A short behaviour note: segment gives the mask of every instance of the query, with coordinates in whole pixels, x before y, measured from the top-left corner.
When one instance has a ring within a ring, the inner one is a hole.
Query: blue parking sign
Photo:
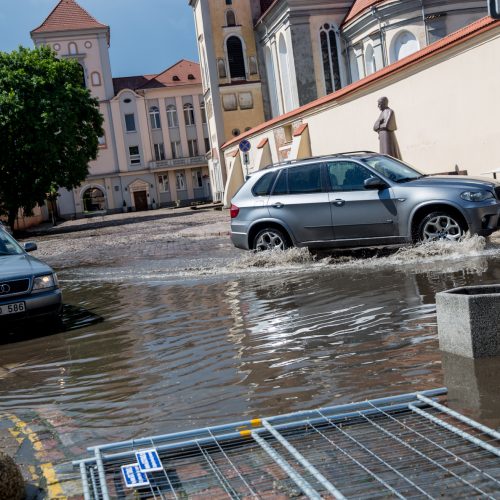
[[[128,488],[135,488],[150,485],[147,475],[141,471],[138,464],[132,464],[128,465],[121,466],[122,473],[125,481],[125,486]]]
[[[247,140],[244,139],[239,143],[239,147],[240,151],[245,152],[246,152],[250,151],[251,147],[251,143]]]
[[[148,449],[146,450],[142,450],[135,453],[137,461],[139,467],[142,472],[148,472],[159,471],[163,470],[162,464],[156,449]]]

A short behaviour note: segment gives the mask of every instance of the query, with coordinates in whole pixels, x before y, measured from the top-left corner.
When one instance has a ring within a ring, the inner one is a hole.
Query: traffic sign
[[[240,151],[245,152],[246,152],[250,151],[251,147],[251,145],[249,141],[247,140],[243,140],[239,143],[239,147]]]
[[[157,451],[154,449],[148,449],[146,450],[142,450],[135,453],[138,464],[141,472],[146,472],[159,471],[163,470],[163,467]]]
[[[125,482],[125,486],[128,488],[135,488],[150,485],[147,475],[141,471],[138,464],[131,464],[129,465],[125,465],[121,467],[122,472]]]

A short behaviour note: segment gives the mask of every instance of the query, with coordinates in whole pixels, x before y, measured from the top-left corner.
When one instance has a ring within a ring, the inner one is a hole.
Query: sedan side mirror
[[[379,190],[387,188],[389,186],[383,180],[377,177],[370,177],[364,181],[364,185],[365,189],[375,190]]]
[[[23,244],[25,252],[32,252],[37,250],[37,244],[33,242],[28,242]]]

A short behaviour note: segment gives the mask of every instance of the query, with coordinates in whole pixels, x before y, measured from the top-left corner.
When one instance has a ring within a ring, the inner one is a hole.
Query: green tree
[[[87,177],[89,161],[96,159],[98,151],[98,138],[103,135],[102,125],[103,121],[98,102],[84,86],[83,69],[77,61],[72,59],[58,59],[49,47],[41,47],[31,50],[22,47],[11,53],[0,53],[0,213],[8,216],[9,225],[13,228],[18,211],[22,208],[26,215],[31,215],[34,206],[43,204],[47,194],[53,191],[54,187],[63,187],[70,190],[78,186]]]

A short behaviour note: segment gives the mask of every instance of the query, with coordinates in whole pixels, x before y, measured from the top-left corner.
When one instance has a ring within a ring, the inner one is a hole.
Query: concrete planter
[[[500,285],[485,285],[458,288],[438,293],[436,299],[439,345],[441,350],[470,358],[476,358],[500,355]]]

